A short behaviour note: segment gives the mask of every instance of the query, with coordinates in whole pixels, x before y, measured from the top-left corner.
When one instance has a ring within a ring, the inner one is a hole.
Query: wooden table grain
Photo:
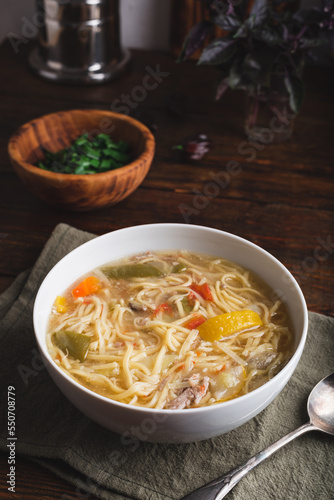
[[[254,242],[273,254],[293,273],[303,290],[309,310],[333,316],[334,280],[333,256],[334,252],[333,214],[334,210],[333,174],[334,144],[334,73],[330,68],[308,68],[306,72],[306,98],[301,112],[296,120],[292,139],[280,144],[248,143],[243,131],[244,95],[240,92],[228,91],[220,102],[214,102],[212,89],[216,75],[213,68],[197,67],[194,63],[178,64],[170,54],[133,51],[132,66],[129,73],[116,82],[90,87],[56,85],[39,79],[31,74],[26,62],[27,54],[32,48],[30,41],[16,53],[7,42],[0,49],[1,72],[0,87],[1,102],[0,125],[0,293],[6,289],[20,272],[32,266],[55,226],[62,222],[99,235],[116,229],[145,223],[174,222],[204,225],[234,233]],[[116,206],[93,212],[82,213],[70,212],[44,204],[27,191],[13,172],[7,153],[7,146],[10,136],[20,125],[43,114],[77,108],[111,109],[128,113],[154,127],[157,146],[155,158],[149,174],[137,191]],[[8,470],[7,455],[0,456],[0,499],[95,499],[23,457],[17,457],[16,493],[9,496],[6,481]],[[198,164],[182,163],[172,148],[186,137],[198,133],[208,134],[212,143],[210,153]]]

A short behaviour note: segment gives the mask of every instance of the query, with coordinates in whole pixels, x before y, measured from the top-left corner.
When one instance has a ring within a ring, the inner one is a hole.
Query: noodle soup
[[[250,271],[224,259],[185,251],[148,252],[103,266],[84,276],[55,300],[48,327],[47,340],[48,349],[55,363],[80,384],[93,391],[113,400],[147,408],[170,409],[183,409],[213,405],[250,392],[269,380],[282,369],[291,357],[293,342],[292,328],[285,305],[276,297],[272,290]]]

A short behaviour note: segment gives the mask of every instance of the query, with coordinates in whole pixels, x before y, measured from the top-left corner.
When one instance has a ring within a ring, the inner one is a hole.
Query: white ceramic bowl
[[[245,423],[264,409],[281,391],[292,375],[302,354],[307,334],[308,320],[306,304],[302,293],[295,279],[279,261],[264,250],[248,241],[229,233],[205,227],[182,224],[153,224],[132,227],[115,231],[101,236],[84,244],[67,255],[51,270],[44,280],[37,295],[34,307],[34,325],[36,338],[42,357],[51,376],[59,388],[74,405],[92,420],[121,435],[125,443],[131,438],[157,442],[179,443],[197,441],[223,434]],[[49,314],[56,295],[63,291],[82,275],[108,262],[130,255],[150,250],[164,250],[166,249],[185,249],[220,256],[238,263],[256,273],[276,291],[287,304],[293,323],[295,337],[294,352],[289,362],[272,380],[250,393],[233,400],[207,407],[182,410],[161,410],[141,408],[110,400],[83,387],[69,377],[52,361],[46,346],[46,332]]]

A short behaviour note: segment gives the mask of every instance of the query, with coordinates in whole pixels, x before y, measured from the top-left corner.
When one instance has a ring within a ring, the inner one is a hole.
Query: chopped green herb
[[[115,142],[107,134],[101,133],[90,140],[87,133],[77,138],[72,145],[67,148],[54,153],[43,148],[44,155],[44,159],[34,165],[40,168],[58,173],[63,173],[83,175],[104,172],[122,167],[130,162],[131,158],[129,153],[130,147],[126,141]]]

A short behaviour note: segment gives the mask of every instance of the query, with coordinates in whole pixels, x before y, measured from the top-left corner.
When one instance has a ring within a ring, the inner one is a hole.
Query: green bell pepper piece
[[[135,263],[119,266],[114,266],[106,267],[102,268],[102,272],[109,278],[116,279],[128,279],[140,277],[161,277],[165,275],[162,269],[159,269],[158,267],[148,263]]]
[[[53,333],[53,340],[56,346],[62,350],[65,354],[68,353],[72,358],[77,359],[82,363],[86,358],[91,340],[91,337],[85,334],[72,332],[64,330]]]

